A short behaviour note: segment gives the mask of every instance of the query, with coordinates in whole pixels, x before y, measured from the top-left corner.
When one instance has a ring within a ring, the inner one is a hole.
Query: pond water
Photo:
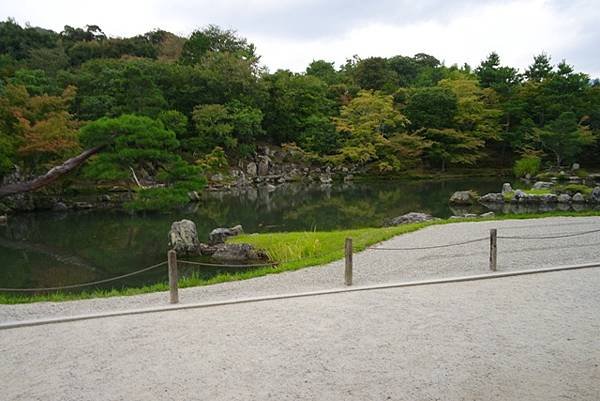
[[[165,260],[167,248],[167,234],[172,222],[184,218],[196,222],[201,240],[205,240],[212,228],[242,224],[246,232],[309,230],[325,230],[380,226],[384,220],[412,211],[428,212],[437,217],[447,217],[453,214],[446,202],[455,190],[473,189],[481,193],[500,191],[502,178],[474,178],[469,179],[437,181],[389,181],[347,184],[335,184],[329,187],[302,184],[284,185],[271,192],[264,189],[235,194],[207,193],[202,201],[183,210],[166,214],[132,214],[120,211],[42,212],[11,216],[7,224],[0,227],[0,287],[19,288],[38,288],[99,280],[137,270]],[[166,280],[166,267],[113,283],[103,288],[119,288],[125,286],[138,286]],[[219,269],[201,270],[206,277],[216,273]]]

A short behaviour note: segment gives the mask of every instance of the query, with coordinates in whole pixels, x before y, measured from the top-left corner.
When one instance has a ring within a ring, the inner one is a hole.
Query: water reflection
[[[213,192],[204,194],[201,202],[189,205],[184,209],[170,214],[131,214],[115,211],[90,211],[59,213],[44,212],[11,216],[7,225],[0,226],[0,287],[35,287],[60,285],[100,279],[139,269],[164,260],[167,247],[167,233],[172,222],[185,217],[196,222],[201,240],[206,240],[209,232],[215,227],[242,224],[247,232],[310,230],[326,230],[378,226],[387,219],[412,211],[426,212],[438,217],[448,217],[456,212],[449,208],[447,202],[453,191],[471,188],[481,193],[496,192],[502,187],[502,179],[487,179],[408,182],[404,181],[334,184],[330,186],[297,184],[282,185],[274,189],[265,187],[232,193]],[[116,284],[132,286],[165,280],[165,271],[154,271]]]

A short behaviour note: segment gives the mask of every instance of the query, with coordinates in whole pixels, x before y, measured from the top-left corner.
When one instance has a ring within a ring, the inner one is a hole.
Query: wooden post
[[[353,252],[352,239],[350,238],[346,238],[345,243],[345,285],[349,286],[352,285],[353,265],[353,261],[352,256]]]
[[[490,269],[492,271],[496,271],[497,269],[497,229],[490,229],[490,259],[489,257]]]
[[[168,250],[168,274],[169,278],[170,300],[170,304],[175,304],[179,302],[178,289],[178,277],[177,258],[175,250]]]

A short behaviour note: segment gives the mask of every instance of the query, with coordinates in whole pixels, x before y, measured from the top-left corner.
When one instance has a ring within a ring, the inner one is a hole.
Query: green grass
[[[539,196],[544,195],[551,194],[554,192],[550,189],[529,189],[527,190],[521,190],[525,193],[529,195]],[[511,201],[514,197],[514,191],[512,192],[508,192],[503,195],[505,201],[507,202]]]
[[[415,231],[429,226],[441,224],[450,224],[465,221],[478,221],[524,219],[564,216],[599,216],[600,211],[570,212],[555,211],[541,214],[503,215],[482,219],[451,219],[381,228],[368,228],[322,232],[315,231],[253,234],[249,234],[234,238],[231,242],[245,242],[266,250],[272,259],[280,262],[278,266],[258,268],[239,272],[219,274],[208,279],[193,275],[180,279],[179,284],[181,288],[200,286],[247,279],[324,264],[343,258],[344,241],[348,237],[352,237],[354,251],[360,251],[371,245],[399,235]],[[119,296],[127,296],[168,290],[167,282],[138,288],[125,288],[106,291],[98,290],[75,293],[65,293],[61,292],[31,295],[0,294],[0,304],[11,304],[47,301],[62,301]]]

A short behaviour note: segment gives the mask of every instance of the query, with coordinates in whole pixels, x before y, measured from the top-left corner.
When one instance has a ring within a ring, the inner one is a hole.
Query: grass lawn
[[[428,226],[440,224],[450,224],[458,222],[540,218],[559,216],[599,216],[600,211],[586,211],[584,212],[551,212],[539,214],[502,215],[484,219],[451,219],[404,225],[393,227],[366,228],[323,232],[318,231],[248,234],[233,238],[231,242],[251,244],[266,251],[272,260],[280,262],[277,266],[256,268],[240,272],[220,274],[207,279],[193,275],[179,279],[180,288],[207,285],[231,281],[241,280],[313,266],[322,265],[343,258],[345,238],[352,237],[354,251],[360,251],[371,245],[391,238],[395,236],[415,231]],[[110,290],[97,290],[74,293],[56,292],[45,294],[26,295],[0,294],[0,304],[26,303],[44,301],[62,301],[93,298],[134,295],[168,290],[168,284],[164,282],[138,288],[126,288]]]

